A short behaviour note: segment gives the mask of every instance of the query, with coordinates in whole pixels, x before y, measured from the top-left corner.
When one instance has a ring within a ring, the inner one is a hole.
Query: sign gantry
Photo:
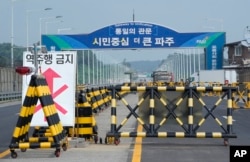
[[[142,22],[132,22],[128,22],[120,23],[104,27],[93,32],[88,34],[54,35],[42,35],[42,42],[48,49],[53,50],[75,50],[98,49],[137,49],[144,48],[142,49],[157,48],[205,48],[205,69],[221,69],[223,60],[223,47],[225,43],[225,32],[207,32],[185,33],[181,33],[169,28],[159,25],[150,23]]]

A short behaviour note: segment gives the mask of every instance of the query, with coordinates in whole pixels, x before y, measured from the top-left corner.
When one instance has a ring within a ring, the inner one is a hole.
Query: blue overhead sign
[[[55,35],[42,35],[42,44],[48,48],[46,49],[65,50],[73,50],[96,49],[122,49],[155,48],[177,48],[182,47],[186,48],[195,47],[193,48],[199,47],[206,48],[210,53],[206,59],[206,68],[209,69],[215,68],[213,66],[217,69],[222,67],[222,50],[225,43],[225,32],[209,32],[187,33],[180,33],[176,31],[166,27],[150,23],[140,22],[126,22],[112,25],[105,27],[88,34]],[[212,53],[216,48],[216,63],[212,64],[212,56],[215,57]]]

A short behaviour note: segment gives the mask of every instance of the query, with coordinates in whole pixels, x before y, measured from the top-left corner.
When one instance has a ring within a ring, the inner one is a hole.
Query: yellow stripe
[[[183,100],[183,98],[180,98],[176,104],[178,106]]]
[[[213,91],[222,91],[222,87],[213,87]]]
[[[97,101],[96,103],[95,101],[92,105],[92,109],[94,109],[98,107]]]
[[[146,137],[146,132],[137,132],[137,137]]]
[[[218,106],[222,100],[221,97],[216,103],[215,105]]]
[[[144,100],[144,98],[141,98],[137,105],[139,105],[139,107]]]
[[[132,158],[132,162],[140,162],[141,160],[142,145],[142,137],[136,137],[135,141],[134,150]],[[141,132],[142,130],[142,126],[140,125],[138,125],[137,132]]]
[[[149,118],[149,124],[154,124],[155,122],[155,116],[154,115],[150,115]]]
[[[165,107],[167,105],[163,98],[161,96],[160,100],[163,104]]]
[[[205,91],[205,87],[197,87],[197,91]]]
[[[75,119],[76,123],[81,124],[91,124],[92,122],[92,117],[76,117]]]
[[[221,138],[222,136],[223,135],[219,132],[213,132],[212,134],[213,138]]]
[[[183,125],[183,123],[177,116],[176,121],[181,125]]]
[[[204,138],[206,135],[206,133],[204,132],[197,132],[196,135],[198,138]]]
[[[167,132],[158,132],[158,137],[167,137]]]
[[[137,118],[137,121],[141,124],[143,125],[144,124],[143,120],[140,119],[142,118]]]
[[[185,87],[176,87],[176,91],[184,91]]]
[[[205,104],[201,98],[199,98],[200,103],[204,106],[205,106]]]
[[[29,108],[29,107],[22,106],[19,116],[22,117],[27,117],[26,114]]]
[[[227,119],[227,123],[228,125],[232,125],[233,124],[233,120],[232,116],[228,116]]]
[[[122,86],[121,89],[121,91],[130,91],[130,87],[126,86]]]
[[[160,86],[156,88],[160,91],[166,91],[167,89],[167,87],[165,86]]]
[[[122,101],[126,107],[128,105],[127,101],[123,98],[122,97]]]
[[[111,124],[116,124],[116,116],[112,115],[111,118]]]
[[[51,136],[55,136],[59,133],[56,131],[55,125],[50,125],[52,126],[49,126],[50,131],[51,129],[51,134],[50,132]],[[45,132],[45,134],[46,134],[46,133]]]
[[[204,117],[198,124],[200,126],[204,123],[205,119]]]
[[[93,128],[91,127],[86,127],[84,128],[79,128],[78,130],[78,134],[81,135],[92,135],[93,133]]]
[[[228,104],[228,108],[232,108],[232,100],[230,98],[227,103]]]
[[[49,142],[41,142],[40,144],[40,148],[51,148],[51,143]]]
[[[183,132],[176,132],[175,134],[177,138],[183,138],[185,135],[185,133]]]
[[[162,125],[166,122],[166,118],[164,118],[160,123],[159,125],[161,126]]]
[[[193,124],[193,115],[188,115],[188,124]]]
[[[130,132],[122,132],[121,135],[121,137],[130,137]]]
[[[7,150],[3,151],[5,152],[0,153],[0,159],[8,155],[9,153],[10,155],[10,150],[9,149]]]
[[[222,124],[217,117],[216,119],[215,117],[216,122],[221,126],[222,126]]]
[[[34,95],[35,87],[33,87],[29,86],[27,91],[26,96],[30,97],[34,97]]]
[[[111,102],[111,107],[116,107],[116,99],[112,99]]]
[[[43,107],[44,115],[47,117],[51,115],[50,113],[50,110],[48,106],[45,106]]]
[[[154,108],[154,99],[150,99],[150,108]]]
[[[125,125],[128,120],[126,117],[121,123],[122,126]]]
[[[19,147],[20,149],[25,148],[30,148],[30,143],[26,142],[24,143],[19,143]]]
[[[137,86],[137,91],[145,91],[146,89],[146,87],[144,86],[139,86],[138,88]]]
[[[18,138],[20,133],[21,129],[20,127],[15,127],[13,135],[13,137]]]
[[[188,105],[189,107],[193,107],[193,98],[188,98]]]

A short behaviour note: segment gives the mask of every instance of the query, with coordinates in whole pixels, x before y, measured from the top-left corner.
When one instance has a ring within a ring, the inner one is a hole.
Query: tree
[[[10,67],[11,65],[11,44],[9,43],[1,43],[0,46],[0,67]],[[14,66],[18,66],[22,65],[23,60],[22,55],[23,57],[23,51],[26,49],[23,47],[19,47],[14,45],[14,47],[13,54],[14,52],[13,58],[14,62]]]

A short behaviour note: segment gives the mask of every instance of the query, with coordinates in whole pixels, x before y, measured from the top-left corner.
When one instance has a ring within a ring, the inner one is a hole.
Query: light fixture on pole
[[[17,0],[11,0],[11,66],[13,69],[14,65],[14,50],[13,52],[14,48],[14,2],[19,1]]]
[[[51,21],[45,22],[45,34],[49,33],[48,32],[48,24],[55,23],[62,23],[64,21],[60,20],[58,21]]]
[[[215,27],[211,26],[204,26],[201,28],[207,29],[209,31],[214,31]]]
[[[224,30],[223,23],[223,19],[207,18],[204,19],[207,21],[212,21],[220,23],[221,32],[225,31]]]
[[[59,28],[61,29],[57,29],[57,34],[60,34],[62,32],[60,31],[72,30],[72,28]]]
[[[29,15],[31,12],[35,12],[46,11],[52,10],[52,8],[44,8],[46,9],[38,10],[26,10],[26,31],[27,37],[26,35],[27,41],[26,39],[27,43],[26,41],[27,45],[26,43],[26,49],[28,52],[29,42]]]
[[[13,53],[14,39],[14,27],[13,29],[14,23],[13,25],[14,21],[14,17],[13,14],[14,8],[14,4],[15,0],[12,0],[11,3],[11,67],[13,68],[14,67],[13,58]]]
[[[40,40],[40,47],[42,47],[42,22],[43,20],[52,19],[62,18],[62,16],[57,16],[53,17],[46,17],[40,18],[40,22],[39,20],[40,24],[40,36],[39,34]]]

